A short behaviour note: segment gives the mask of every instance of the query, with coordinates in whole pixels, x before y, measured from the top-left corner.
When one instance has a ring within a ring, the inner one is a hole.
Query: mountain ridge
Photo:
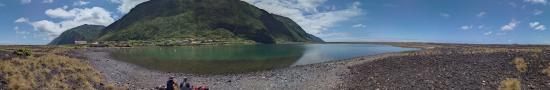
[[[182,39],[196,38],[217,39],[236,39],[251,40],[260,43],[266,43],[305,42],[325,42],[319,38],[307,33],[292,20],[282,16],[272,14],[240,0],[157,0],[153,0],[139,4],[123,17],[105,28],[101,34],[100,41],[116,41],[139,40],[151,40],[171,38]]]
[[[83,24],[85,25],[78,26],[65,31],[56,38],[49,43],[48,45],[61,45],[74,44],[75,41],[95,41],[99,36],[102,31],[101,30],[105,28],[105,26],[99,25],[93,25]]]

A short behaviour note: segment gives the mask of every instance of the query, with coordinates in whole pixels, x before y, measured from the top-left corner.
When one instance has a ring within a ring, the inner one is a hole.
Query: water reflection
[[[305,48],[299,45],[229,45],[225,46],[197,46],[175,47],[157,47],[135,48],[118,50],[112,54],[115,59],[139,65],[146,68],[168,72],[179,72],[190,73],[209,74],[232,73],[237,73],[254,71],[288,67],[297,61],[303,55]]]
[[[361,56],[383,53],[410,50],[415,50],[417,49],[395,47],[383,45],[357,44],[307,44],[301,45],[297,44],[295,45],[235,45],[213,46],[196,46],[174,47],[154,47],[134,48],[117,50],[111,54],[115,59],[139,65],[146,68],[168,72],[180,72],[189,73],[210,74],[233,73],[238,73],[263,70],[288,67],[295,65],[301,65],[325,62],[333,60],[338,60]]]
[[[404,51],[417,50],[419,49],[411,48],[406,48],[396,47],[385,45],[362,44],[310,44],[308,45],[303,45],[306,49],[306,50],[303,56],[295,63],[292,65],[302,65],[332,61],[337,60],[348,59],[361,56],[378,54],[390,52],[397,52]]]

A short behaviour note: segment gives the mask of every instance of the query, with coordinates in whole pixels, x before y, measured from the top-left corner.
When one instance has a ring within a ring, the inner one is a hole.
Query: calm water
[[[234,45],[212,46],[195,46],[173,47],[150,47],[123,49],[115,51],[111,54],[115,59],[139,65],[150,69],[171,72],[179,72],[190,73],[209,74],[232,73],[238,73],[254,71],[288,67],[296,65],[301,65],[325,62],[334,60],[338,60],[351,58],[361,56],[392,52],[406,51],[411,50],[418,50],[411,48],[403,48],[384,45],[360,44],[297,44],[295,45]]]

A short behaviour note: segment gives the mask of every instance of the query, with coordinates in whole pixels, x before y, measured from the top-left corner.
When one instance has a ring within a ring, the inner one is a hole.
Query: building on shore
[[[87,44],[87,41],[74,41],[74,44],[77,45],[83,45]]]

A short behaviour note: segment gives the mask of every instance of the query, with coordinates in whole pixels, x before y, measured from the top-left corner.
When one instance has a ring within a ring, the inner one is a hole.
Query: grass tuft
[[[16,59],[10,60],[0,61],[0,80],[6,84],[4,87],[0,87],[9,90],[20,90],[41,89],[62,90],[71,89],[86,90],[105,89],[109,89],[113,90],[115,87],[108,87],[101,84],[102,82],[101,75],[86,62],[76,59],[52,54],[48,54],[40,57],[28,57],[24,59],[14,58]]]
[[[501,86],[500,84],[499,90],[521,90],[521,83],[518,79],[514,78],[508,78],[506,79],[502,81],[501,82]]]
[[[547,68],[543,69],[542,73],[546,74],[549,78],[550,76],[550,63],[549,66]]]
[[[523,72],[527,71],[528,66],[524,58],[520,57],[515,57],[517,58],[514,58],[513,62],[512,62],[515,66],[518,71]]]

